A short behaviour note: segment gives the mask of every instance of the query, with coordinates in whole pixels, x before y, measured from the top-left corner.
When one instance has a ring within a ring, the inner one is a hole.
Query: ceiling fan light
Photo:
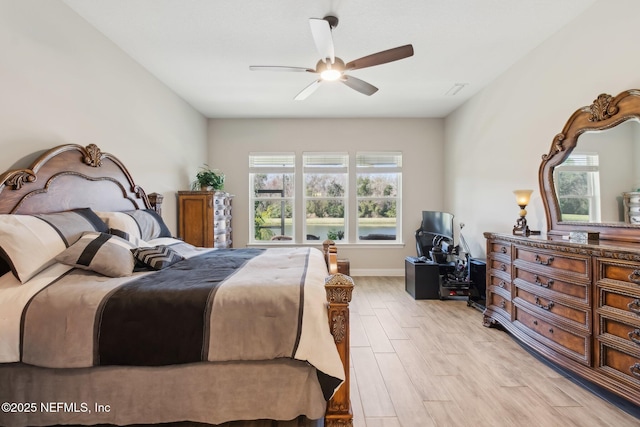
[[[334,69],[326,69],[320,73],[322,79],[328,81],[333,81],[337,80],[342,76],[342,72],[338,70]]]

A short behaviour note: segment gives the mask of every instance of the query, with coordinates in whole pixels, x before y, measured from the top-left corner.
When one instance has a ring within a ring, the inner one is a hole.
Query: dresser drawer
[[[490,241],[488,244],[488,256],[498,255],[498,257],[503,256],[510,257],[511,251],[511,244],[507,242],[500,242]]]
[[[599,355],[596,364],[596,370],[601,372],[609,376],[613,376],[637,388],[640,395],[640,358],[638,355],[610,345],[606,342],[598,341],[598,351]]]
[[[630,263],[618,262],[606,259],[598,259],[597,266],[597,279],[609,279],[624,282],[633,288],[637,288],[637,293],[640,297],[640,266],[636,263]]]
[[[550,272],[548,274],[554,275],[558,273],[563,274],[570,274],[589,280],[591,276],[590,271],[590,257],[578,255],[560,253],[534,249],[527,247],[522,247],[516,246],[516,262],[524,262],[533,264],[537,270]]]
[[[625,318],[628,321],[633,324],[640,324],[640,299],[635,295],[616,289],[611,289],[599,286],[598,288],[597,305],[599,311],[614,313]]]
[[[217,218],[224,218],[231,217],[231,207],[217,206],[214,210],[214,216]]]
[[[491,258],[489,259],[488,260],[488,267],[490,270],[494,270],[502,272],[506,274],[510,277],[511,275],[511,266],[509,262],[505,262],[501,260]]]
[[[512,305],[510,297],[504,296],[495,292],[488,291],[487,296],[487,306],[491,307],[494,311],[508,318],[511,318]]]
[[[224,198],[215,197],[214,200],[215,207],[218,208],[222,206],[231,206],[231,201],[232,199],[228,197],[222,197]]]
[[[214,229],[216,234],[227,231],[231,228],[231,218],[225,218],[221,219],[218,219],[214,220]]]
[[[516,287],[515,296],[537,308],[532,310],[541,310],[561,320],[567,321],[577,327],[584,328],[586,333],[591,331],[590,310],[573,307],[567,304],[548,297],[543,297],[517,286]]]
[[[224,233],[216,234],[214,237],[216,243],[223,243],[230,242],[231,238],[231,234],[227,232]]]
[[[606,335],[616,337],[623,340],[633,348],[637,349],[639,355],[640,353],[640,326],[636,325],[630,325],[608,317],[600,316],[599,319],[598,331],[597,332],[599,337]]]
[[[558,293],[569,297],[579,303],[589,304],[590,299],[587,283],[575,283],[556,279],[548,276],[535,273],[517,267],[514,279],[519,279],[537,287]]]
[[[545,345],[583,364],[590,364],[590,340],[588,335],[582,335],[570,331],[543,319],[517,305],[514,307],[516,322],[518,322],[521,329]]]
[[[489,282],[489,288],[491,289],[495,289],[497,288],[505,290],[506,292],[510,292],[511,290],[511,284],[510,280],[506,280],[506,279],[493,274],[488,277],[490,277]]]

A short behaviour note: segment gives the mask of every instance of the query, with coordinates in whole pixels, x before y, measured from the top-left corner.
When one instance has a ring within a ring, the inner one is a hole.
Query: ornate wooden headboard
[[[10,170],[0,175],[0,213],[27,214],[57,212],[72,209],[89,207],[99,211],[123,211],[136,209],[151,208],[160,211],[161,195],[148,197],[142,188],[135,184],[126,167],[115,156],[102,152],[94,143],[85,147],[73,144],[59,146],[49,150],[37,158],[29,168]]]

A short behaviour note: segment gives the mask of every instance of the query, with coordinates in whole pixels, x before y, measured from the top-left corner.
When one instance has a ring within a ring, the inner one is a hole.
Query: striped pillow
[[[0,257],[4,258],[13,273],[23,284],[39,272],[55,262],[54,257],[76,242],[84,232],[91,231],[106,232],[108,227],[90,208],[85,208],[56,213],[33,215],[18,215],[4,214],[0,215]]]
[[[96,212],[97,215],[107,224],[109,228],[128,234],[130,240],[137,238],[146,241],[161,237],[172,237],[170,231],[158,213],[150,209],[140,209],[138,210],[123,212]]]
[[[80,269],[89,270],[111,277],[122,277],[131,275],[135,265],[135,260],[131,251],[136,247],[128,241],[119,237],[107,233],[89,232],[83,235],[78,241],[60,254],[55,259],[61,263],[73,266]]]
[[[160,270],[185,259],[183,256],[168,246],[164,245],[160,245],[153,247],[137,248],[132,251],[137,261],[155,270]]]

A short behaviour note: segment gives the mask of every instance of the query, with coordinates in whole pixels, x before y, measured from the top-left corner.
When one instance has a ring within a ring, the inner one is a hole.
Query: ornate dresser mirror
[[[547,220],[547,230],[550,237],[566,235],[573,231],[599,232],[602,240],[640,241],[640,193],[635,192],[640,188],[640,90],[626,90],[616,96],[601,94],[591,105],[578,109],[569,119],[561,132],[555,136],[549,153],[543,156],[539,171],[539,182]]]

